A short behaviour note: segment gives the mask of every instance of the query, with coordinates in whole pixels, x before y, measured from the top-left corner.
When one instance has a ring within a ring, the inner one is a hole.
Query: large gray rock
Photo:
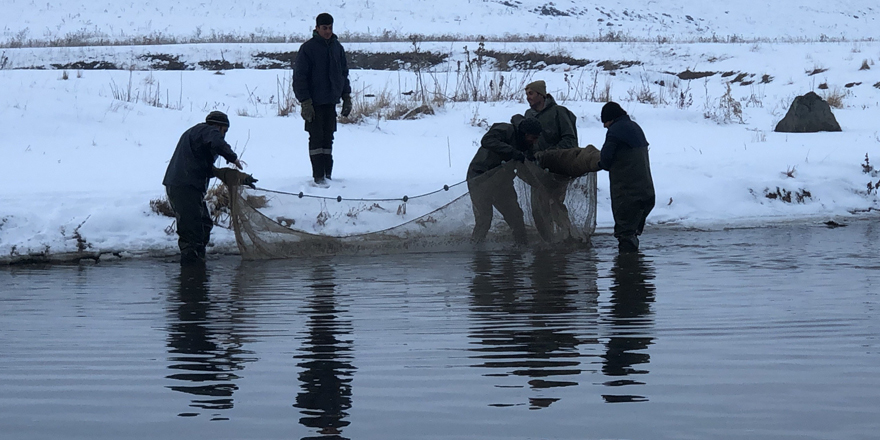
[[[842,131],[832,112],[828,103],[815,93],[811,91],[805,95],[796,97],[792,103],[786,115],[775,127],[775,132],[802,133],[811,133],[823,131]]]

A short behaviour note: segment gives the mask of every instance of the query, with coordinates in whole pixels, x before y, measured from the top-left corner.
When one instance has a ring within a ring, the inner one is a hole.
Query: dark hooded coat
[[[627,114],[613,120],[607,131],[605,142],[601,150],[600,166],[609,172],[611,201],[615,222],[615,235],[640,235],[645,219],[655,204],[655,195],[648,153],[648,142],[640,126],[631,120]]]
[[[328,41],[313,31],[313,37],[301,45],[294,64],[293,87],[296,99],[301,102],[311,99],[314,106],[338,104],[342,96],[351,93],[346,56],[343,47],[334,33]]]
[[[214,176],[213,171],[213,165],[218,156],[222,156],[229,163],[235,162],[238,158],[230,146],[225,140],[218,127],[205,123],[199,123],[184,132],[180,138],[166,171],[163,181],[164,186],[183,186],[194,187],[203,193],[207,191],[210,178]]]
[[[496,123],[492,125],[487,133],[483,136],[480,147],[468,167],[467,178],[471,179],[501,165],[505,162],[524,157],[520,146],[518,130],[518,125],[523,119],[515,119],[510,123]]]

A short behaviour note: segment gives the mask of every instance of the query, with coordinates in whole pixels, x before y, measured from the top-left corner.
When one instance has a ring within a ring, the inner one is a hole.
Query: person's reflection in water
[[[499,370],[488,375],[499,377],[524,376],[529,378],[528,385],[539,395],[529,398],[530,409],[546,408],[558,399],[550,394],[554,388],[579,385],[573,379],[583,371],[581,356],[578,346],[585,343],[596,343],[596,339],[580,336],[595,329],[597,292],[595,263],[592,271],[579,267],[578,277],[568,276],[567,254],[539,250],[530,265],[520,254],[493,255],[477,251],[473,264],[474,276],[471,286],[472,296],[472,310],[476,325],[470,334],[478,346],[472,350],[478,353],[473,357],[483,362],[475,366]],[[523,403],[499,403],[492,406],[511,406]]]
[[[190,407],[211,410],[227,410],[233,407],[232,393],[239,388],[233,382],[240,377],[234,372],[243,369],[243,363],[253,360],[242,356],[249,353],[241,349],[242,343],[235,330],[235,317],[226,315],[221,307],[213,303],[208,287],[209,277],[204,265],[181,266],[176,291],[169,296],[169,316],[168,341],[170,370],[182,372],[171,374],[167,378],[188,383],[184,385],[172,385],[167,388],[197,396],[191,403]],[[200,413],[186,412],[178,415],[185,417],[195,416]],[[227,420],[214,412],[212,420]]]
[[[351,406],[351,386],[352,376],[355,369],[351,364],[352,341],[344,338],[352,332],[351,323],[339,317],[346,310],[340,310],[336,302],[336,298],[333,267],[327,265],[314,266],[311,282],[312,293],[305,311],[309,316],[308,329],[304,347],[300,350],[304,353],[295,357],[302,361],[297,365],[303,369],[299,376],[303,390],[297,395],[294,407],[301,409],[301,424],[310,428],[315,428],[320,435],[303,439],[343,439],[341,429],[351,423],[345,419]]]
[[[633,375],[643,375],[649,373],[646,367],[650,360],[649,354],[643,352],[654,342],[649,330],[653,323],[651,304],[655,299],[654,270],[649,261],[640,253],[622,253],[615,257],[614,264],[611,270],[611,300],[607,312],[612,328],[606,346],[602,370],[605,375],[614,378],[622,378],[605,382],[606,386],[615,387],[634,385],[644,385],[644,383],[627,377]],[[630,394],[609,394],[602,397],[609,403],[648,401],[645,396]]]

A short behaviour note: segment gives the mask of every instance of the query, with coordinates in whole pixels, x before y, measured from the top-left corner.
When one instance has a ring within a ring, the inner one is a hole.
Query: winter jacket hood
[[[471,162],[468,169],[467,178],[470,179],[501,165],[506,162],[514,159],[517,155],[522,156],[522,149],[519,145],[519,139],[517,127],[524,118],[520,115],[515,115],[510,123],[495,123],[482,138],[480,147]]]

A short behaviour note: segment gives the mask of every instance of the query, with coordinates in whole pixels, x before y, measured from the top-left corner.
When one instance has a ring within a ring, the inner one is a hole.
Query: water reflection
[[[483,361],[475,366],[496,370],[486,375],[496,377],[526,377],[528,386],[538,395],[529,398],[530,409],[546,408],[558,399],[552,389],[579,385],[575,378],[585,369],[579,345],[595,343],[597,289],[596,284],[597,272],[595,263],[590,261],[574,270],[569,269],[568,255],[549,251],[537,252],[530,263],[522,254],[488,254],[480,251],[474,255],[471,308],[475,324],[470,336],[474,341],[474,358]],[[492,406],[526,405],[524,403],[499,403]],[[502,386],[523,387],[515,384]]]
[[[345,420],[352,405],[351,398],[351,381],[355,369],[352,365],[352,339],[346,339],[352,332],[351,322],[339,316],[346,312],[337,303],[335,288],[335,272],[331,265],[315,265],[310,278],[312,292],[303,312],[309,315],[303,353],[294,357],[302,361],[297,365],[304,370],[299,374],[302,390],[297,396],[294,406],[301,409],[300,423],[307,427],[316,429],[320,435],[303,439],[344,439],[341,428],[348,426],[350,422]]]
[[[651,261],[646,259],[641,253],[618,254],[611,270],[611,298],[606,317],[611,325],[610,335],[607,340],[602,371],[607,376],[621,378],[605,382],[604,386],[617,387],[645,384],[628,376],[648,374],[647,365],[651,357],[644,351],[652,344],[653,338],[648,335],[653,322],[651,306],[655,298],[654,271]],[[644,395],[622,394],[603,394],[605,401],[611,403],[648,401]]]
[[[166,376],[183,384],[169,386],[170,389],[196,396],[190,406],[207,410],[227,410],[233,407],[232,395],[238,388],[234,381],[240,378],[235,372],[244,369],[244,363],[255,360],[246,356],[249,352],[242,349],[242,341],[236,328],[236,306],[226,307],[209,293],[209,274],[203,266],[181,267],[177,282],[177,289],[173,290],[168,299],[169,313],[168,339],[169,369],[180,372]],[[214,412],[212,420],[225,420],[226,418]],[[199,412],[184,412],[180,416],[197,416]]]

